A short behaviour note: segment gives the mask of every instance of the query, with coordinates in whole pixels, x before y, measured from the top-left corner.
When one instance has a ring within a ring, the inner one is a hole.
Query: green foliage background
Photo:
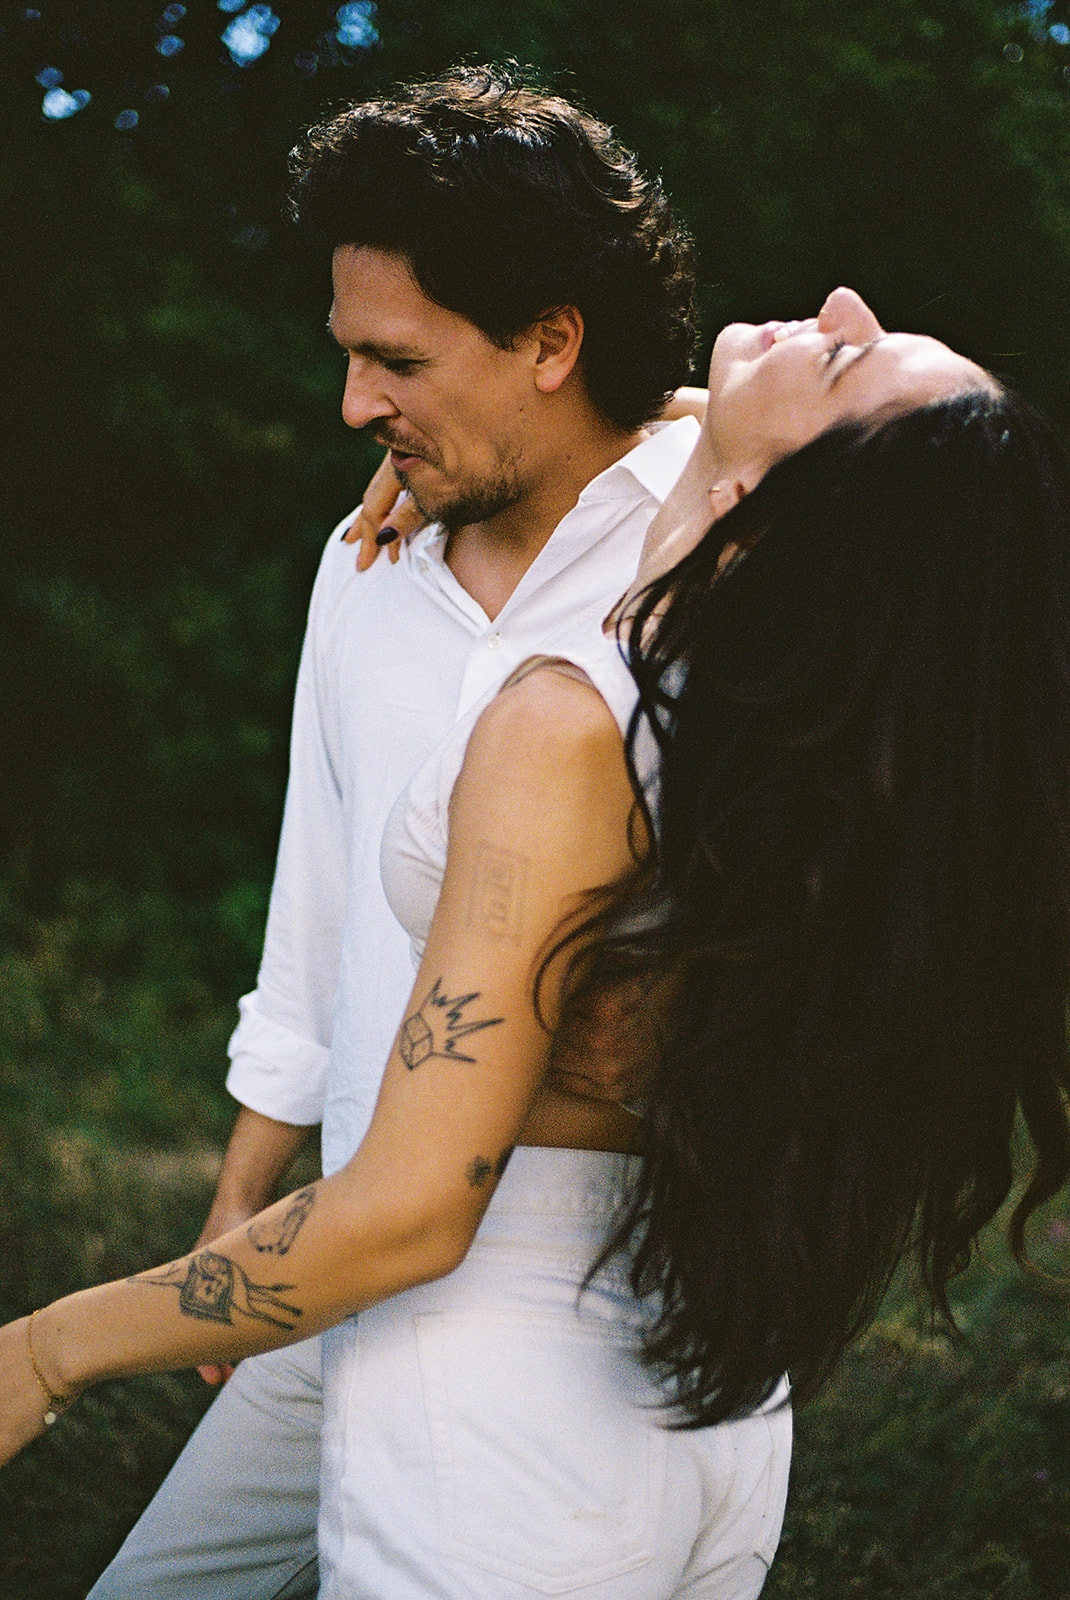
[[[835,281],[856,283],[891,325],[933,330],[998,369],[1063,418],[1070,406],[1070,53],[1062,3],[996,7],[987,0],[887,0],[848,7],[825,0],[660,0],[528,0],[520,7],[489,0],[385,0],[371,9],[379,42],[359,52],[337,45],[335,7],[316,0],[276,0],[277,31],[260,60],[236,66],[219,40],[228,16],[208,0],[163,10],[143,0],[43,3],[36,8],[7,4],[0,14],[0,81],[5,86],[2,292],[9,334],[3,422],[4,560],[0,574],[0,736],[13,770],[0,798],[0,874],[12,916],[65,914],[95,931],[77,960],[128,975],[151,967],[225,987],[247,976],[255,956],[284,778],[288,705],[310,576],[326,529],[359,497],[370,455],[339,421],[340,370],[323,331],[328,291],[296,258],[282,213],[285,157],[299,130],[328,106],[464,58],[518,57],[612,122],[664,177],[698,243],[706,345],[724,318],[810,312]],[[52,122],[41,114],[43,65],[93,96],[75,116]],[[155,47],[170,27],[185,47],[166,58]],[[114,125],[132,108],[141,120],[132,132]],[[172,945],[191,933],[178,964]]]
[[[273,0],[277,29],[260,59],[239,66],[220,43],[230,16],[210,0],[10,3],[0,3],[2,113],[0,298],[7,328],[1,440],[0,737],[8,774],[0,793],[0,1311],[13,1314],[76,1283],[180,1251],[198,1228],[215,1149],[230,1117],[220,1083],[234,999],[254,976],[285,778],[289,704],[309,586],[325,533],[358,498],[374,456],[340,421],[341,364],[324,331],[329,292],[296,257],[282,214],[285,156],[301,129],[330,106],[461,60],[517,59],[612,123],[665,180],[699,245],[703,331],[698,370],[723,319],[808,315],[837,281],[858,286],[889,325],[935,332],[1006,376],[1065,424],[1070,418],[1070,8],[1065,1],[923,0],[378,0],[371,48],[340,45],[336,3]],[[1040,1294],[1013,1302],[1010,1324],[1031,1330],[1011,1348],[1006,1304],[980,1289],[977,1357],[917,1352],[897,1322],[851,1362],[805,1434],[776,1594],[1069,1596],[1067,1439],[1065,1316]],[[95,1401],[0,1484],[0,1512],[39,1543],[10,1555],[4,1596],[79,1594],[203,1400],[170,1381]],[[115,1438],[132,1487],[105,1508],[86,1486],[87,1460],[107,1478]],[[70,118],[44,117],[42,96],[55,77],[92,98]],[[93,1524],[85,1539],[48,1544],[58,1496],[68,1519]],[[959,1535],[925,1521],[943,1489]],[[990,1398],[1005,1383],[1021,1403],[999,1411]],[[1028,1532],[1011,1538],[1014,1507],[1029,1506]],[[1045,1376],[1021,1399],[1020,1371]]]

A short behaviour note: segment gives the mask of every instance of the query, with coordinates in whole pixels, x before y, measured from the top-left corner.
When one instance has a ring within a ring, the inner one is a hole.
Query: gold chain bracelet
[[[54,1394],[41,1372],[35,1359],[32,1340],[32,1329],[33,1317],[37,1314],[36,1309],[30,1315],[27,1325],[27,1344],[30,1364],[35,1377],[46,1399],[47,1407],[44,1417],[45,1425],[51,1427],[59,1417],[73,1402],[73,1396]]]

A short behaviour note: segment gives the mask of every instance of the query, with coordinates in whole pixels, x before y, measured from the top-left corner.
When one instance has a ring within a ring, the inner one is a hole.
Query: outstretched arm
[[[690,386],[680,386],[661,411],[661,419],[665,421],[674,421],[687,416],[695,416],[700,422],[705,416],[709,398],[709,389]]]
[[[0,1459],[10,1455],[43,1427],[45,1389],[68,1396],[101,1379],[210,1362],[225,1362],[306,1337],[379,1299],[452,1270],[465,1254],[513,1145],[521,1136],[545,1069],[549,1037],[533,1011],[532,981],[544,948],[584,891],[617,878],[630,863],[627,823],[633,803],[618,732],[605,705],[588,685],[551,673],[534,673],[496,699],[476,727],[452,802],[449,859],[437,910],[412,998],[389,1060],[373,1122],[359,1150],[344,1169],[290,1196],[201,1250],[155,1270],[68,1296],[37,1313],[33,1326],[35,1373],[31,1370],[25,1318],[0,1332]],[[551,1027],[556,1018],[559,970],[550,970],[542,1001]]]

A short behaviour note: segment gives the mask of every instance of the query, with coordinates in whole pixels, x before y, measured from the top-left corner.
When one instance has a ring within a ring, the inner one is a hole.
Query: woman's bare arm
[[[384,457],[368,485],[361,504],[344,535],[345,542],[359,546],[356,561],[357,571],[364,571],[374,564],[381,549],[386,549],[392,562],[398,559],[402,543],[422,526],[425,519],[392,470],[388,453]],[[704,419],[708,401],[708,389],[682,385],[672,396],[661,412],[661,420],[674,421],[689,416]]]
[[[72,1394],[100,1379],[209,1362],[225,1362],[306,1337],[379,1299],[452,1270],[462,1260],[531,1108],[545,1070],[549,1040],[532,1007],[532,980],[546,943],[585,890],[616,878],[630,863],[626,826],[632,803],[618,730],[604,703],[589,685],[550,672],[529,675],[491,704],[473,734],[452,802],[449,860],[423,963],[386,1071],[370,1131],[347,1167],[276,1204],[204,1248],[163,1267],[68,1296],[37,1313],[33,1326],[35,1361],[53,1394]],[[0,1458],[10,1454],[42,1427],[43,1394],[29,1367],[24,1321],[0,1332]],[[551,970],[543,999],[552,1025],[559,974]]]

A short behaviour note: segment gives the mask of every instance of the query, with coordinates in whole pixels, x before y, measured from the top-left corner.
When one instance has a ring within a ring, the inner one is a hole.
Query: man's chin
[[[413,498],[428,519],[441,523],[450,532],[479,523],[485,523],[516,505],[522,496],[519,490],[499,488],[493,491],[484,489],[438,498],[437,503],[431,504],[431,497],[426,497],[428,504],[424,505],[414,491]]]
[[[445,484],[437,494],[433,483],[421,483],[417,480],[425,475],[417,472],[415,482],[413,469],[427,464],[422,457],[411,457],[394,466],[395,474],[426,521],[440,524],[449,532],[490,519],[518,503],[522,492],[519,485],[510,479],[493,480],[452,489]]]

